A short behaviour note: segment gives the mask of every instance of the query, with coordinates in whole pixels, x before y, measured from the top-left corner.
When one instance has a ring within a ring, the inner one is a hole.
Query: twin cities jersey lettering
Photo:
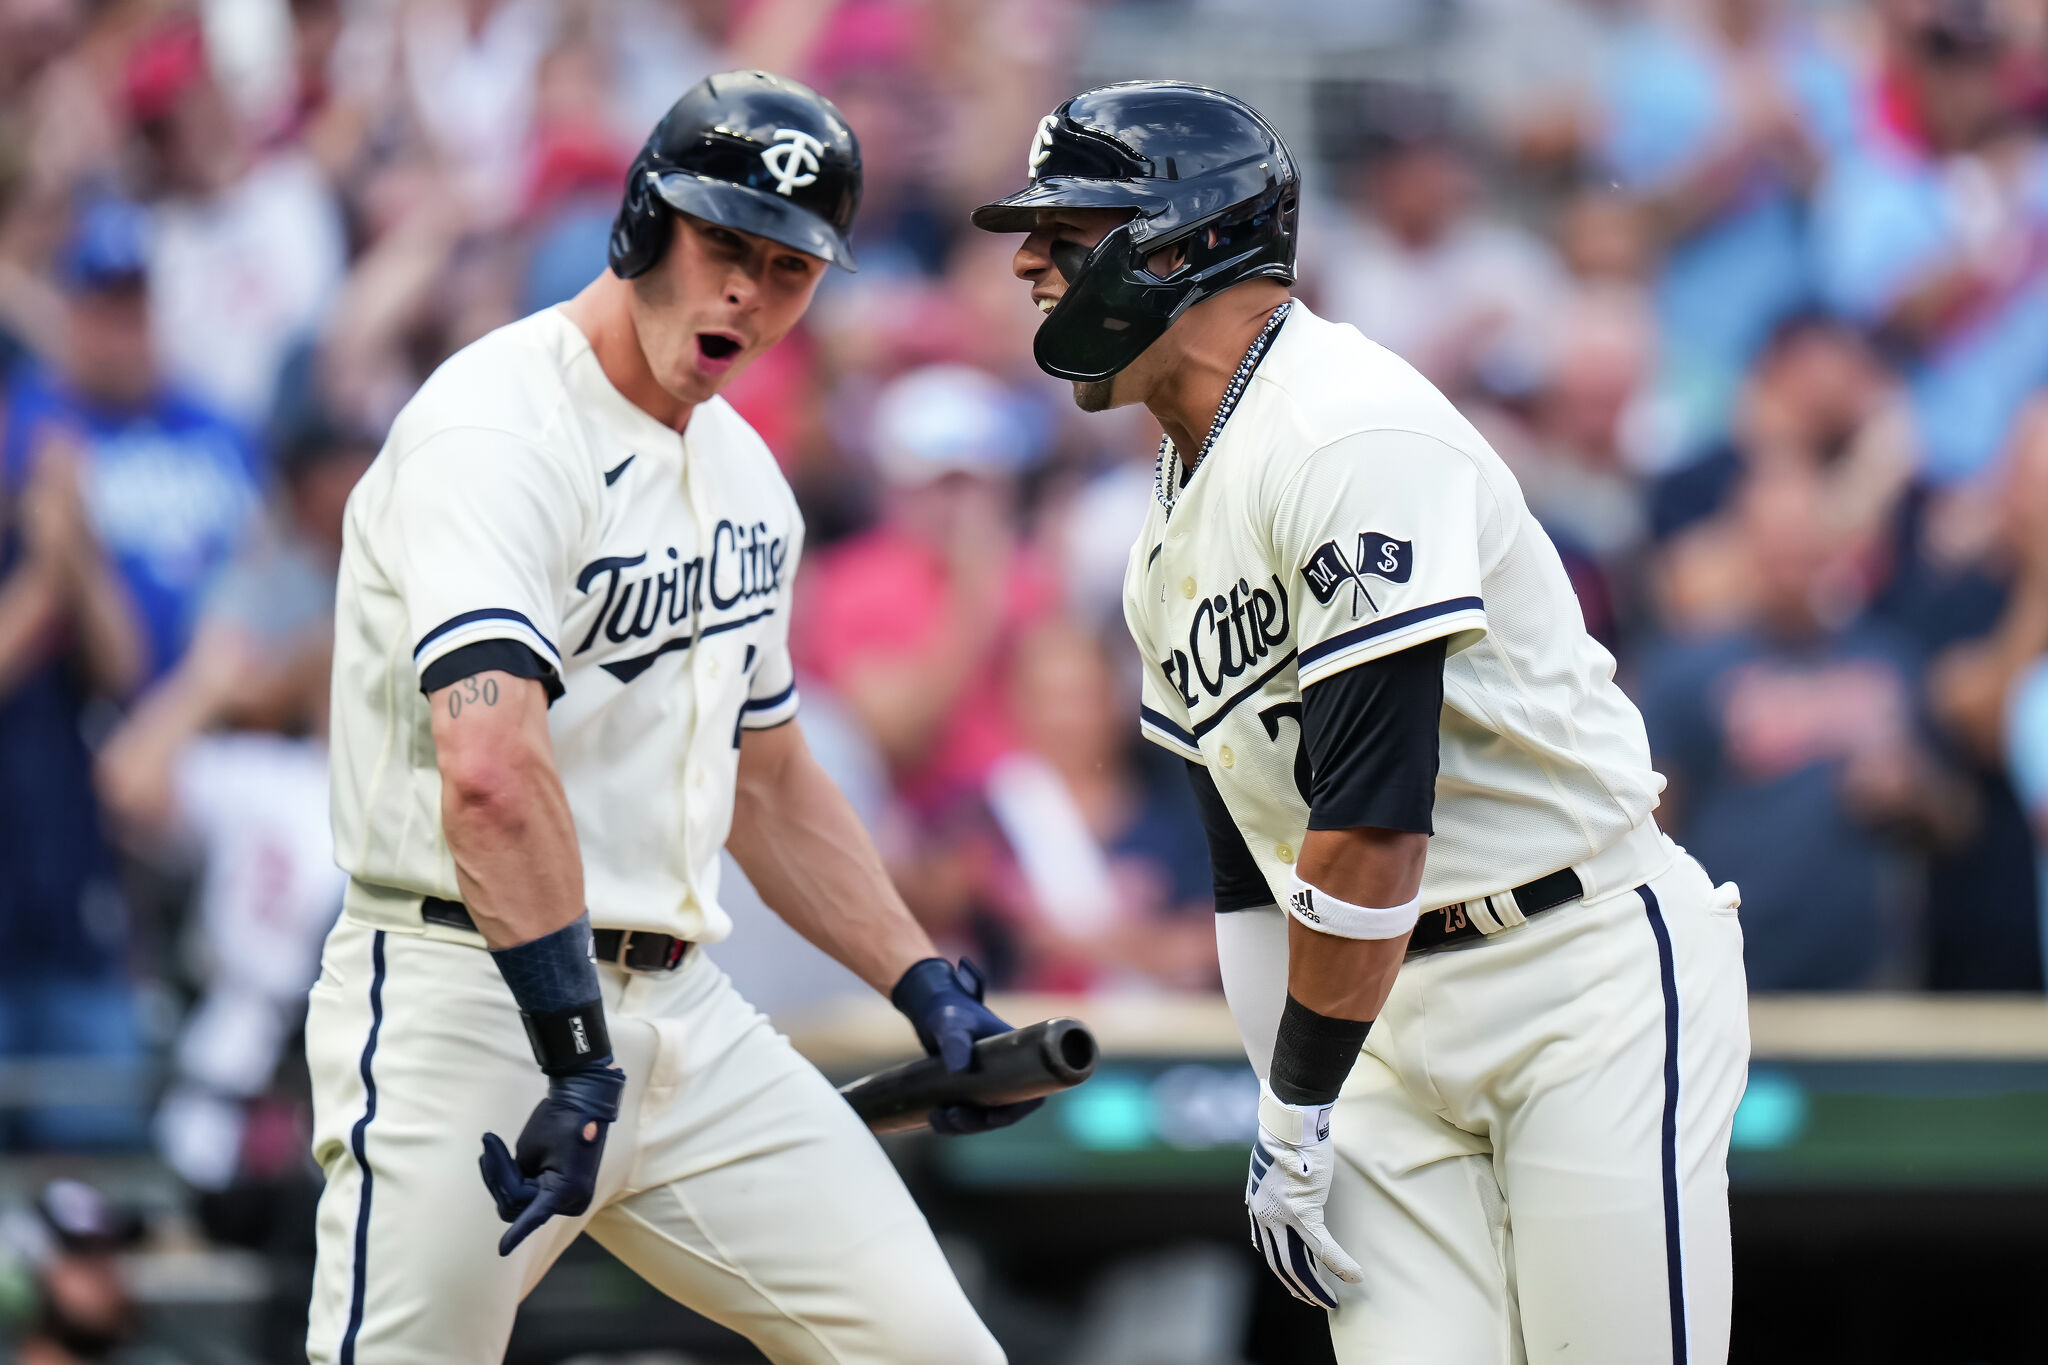
[[[461,898],[440,821],[440,784],[422,675],[452,651],[487,639],[528,646],[554,671],[562,692],[548,713],[555,760],[574,815],[593,924],[715,941],[731,929],[717,898],[719,853],[729,831],[741,731],[788,721],[798,707],[786,631],[803,530],[795,502],[765,444],[721,398],[699,406],[680,436],[631,404],[610,385],[579,329],[550,309],[488,335],[444,363],[400,414],[383,450],[350,499],[339,587],[333,709],[333,814],[338,858],[349,875],[348,913],[375,927],[421,931],[420,897]]]
[[[1426,906],[1486,896],[1588,858],[1648,819],[1663,781],[1651,770],[1642,719],[1613,682],[1614,659],[1586,634],[1578,603],[1553,545],[1530,513],[1511,474],[1474,428],[1412,368],[1350,327],[1316,319],[1298,300],[1214,446],[1168,513],[1154,500],[1126,570],[1125,616],[1145,659],[1141,722],[1146,737],[1206,767],[1279,903],[1308,822],[1311,772],[1301,741],[1302,691],[1342,670],[1442,636],[1447,646],[1434,825],[1421,891]]]

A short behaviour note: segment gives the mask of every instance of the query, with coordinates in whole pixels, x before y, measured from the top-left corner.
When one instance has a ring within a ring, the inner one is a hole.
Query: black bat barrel
[[[948,1072],[938,1057],[928,1057],[880,1071],[843,1086],[840,1092],[875,1133],[895,1133],[926,1126],[932,1109],[958,1103],[1001,1105],[1040,1097],[1080,1084],[1092,1074],[1098,1054],[1093,1034],[1077,1019],[1061,1016],[980,1040],[974,1045],[970,1065],[961,1072]]]

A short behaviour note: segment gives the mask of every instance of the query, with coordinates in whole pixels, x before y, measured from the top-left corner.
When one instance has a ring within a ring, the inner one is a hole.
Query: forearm
[[[743,742],[742,769],[728,847],[767,905],[804,937],[886,996],[912,963],[936,955],[933,944],[897,892],[870,837],[847,800],[808,749],[795,722],[775,729],[748,733]]]
[[[932,634],[929,646],[907,658],[867,661],[849,673],[841,690],[890,760],[901,767],[921,760],[939,738],[941,727],[971,682],[1005,616],[1000,609],[982,605],[983,594],[959,594],[948,610],[945,622]]]
[[[982,653],[982,627],[956,623],[940,630],[933,648],[908,659],[865,663],[850,674],[843,692],[891,761],[902,766],[920,761],[937,740],[945,720],[968,685]]]
[[[919,762],[931,748],[947,712],[958,692],[958,687],[942,673],[927,672],[920,664],[879,663],[859,666],[845,679],[842,694],[889,761],[900,768]]]
[[[1304,1006],[1328,1017],[1365,1021],[1378,1017],[1403,958],[1409,934],[1379,939],[1352,938],[1321,932],[1291,915],[1289,927],[1289,993]],[[1374,907],[1400,906],[1413,899],[1419,889],[1428,836],[1385,829],[1311,830],[1304,838],[1297,869],[1302,881],[1347,903]]]
[[[180,755],[194,738],[209,729],[217,718],[215,705],[191,674],[189,662],[143,695],[125,721],[110,735],[99,751],[96,767],[99,794],[106,807],[126,828],[144,834],[161,833],[174,819],[173,772]]]
[[[110,696],[123,697],[141,683],[150,667],[143,629],[129,593],[112,566],[95,553],[74,566],[69,574],[71,599],[81,653],[93,684]]]
[[[572,817],[558,779],[551,771],[534,772],[501,795],[486,799],[467,798],[443,784],[442,815],[462,898],[479,930],[493,949],[522,943],[558,930],[584,913],[583,879]]]
[[[494,950],[525,943],[563,928],[585,914],[581,860],[571,811],[546,743],[545,698],[538,682],[490,671],[432,694],[442,782],[441,814],[462,898],[480,932]],[[494,714],[501,708],[532,712],[523,725]]]
[[[48,576],[32,564],[19,567],[0,584],[0,698],[5,696],[46,657],[49,640],[59,618],[59,598]]]
[[[1994,292],[1996,285],[1975,262],[1965,260],[1939,268],[1906,290],[1880,324],[1881,333],[1915,347],[1930,345]]]
[[[1395,939],[1355,940],[1322,933],[1290,917],[1289,926],[1289,995],[1317,1013],[1335,1018],[1363,1021],[1376,1019],[1386,1001],[1402,961],[1409,936],[1405,932]]]

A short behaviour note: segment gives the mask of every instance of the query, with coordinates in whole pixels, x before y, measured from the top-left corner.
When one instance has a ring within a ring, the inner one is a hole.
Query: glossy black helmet
[[[1055,264],[1067,281],[1067,291],[1036,333],[1034,355],[1041,368],[1057,377],[1082,381],[1104,380],[1128,365],[1190,306],[1248,278],[1294,279],[1299,174],[1279,134],[1247,103],[1212,89],[1179,82],[1147,81],[1107,85],[1069,99],[1040,122],[1029,151],[1027,187],[974,211],[973,224],[991,232],[1030,232],[1039,210],[1058,208],[1130,209],[1134,215],[1088,252],[1054,249]],[[1169,272],[1155,276],[1147,267],[1158,252],[1179,245],[1185,254]]]
[[[659,262],[673,230],[671,209],[772,240],[853,271],[855,266],[847,238],[861,194],[861,160],[857,139],[834,104],[798,82],[760,71],[737,71],[708,76],[683,95],[656,126],[628,173],[624,200],[611,234],[608,259],[615,274],[630,280]]]

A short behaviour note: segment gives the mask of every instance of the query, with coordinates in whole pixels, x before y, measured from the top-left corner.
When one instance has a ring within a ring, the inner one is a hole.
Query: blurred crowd
[[[810,526],[794,639],[812,736],[880,834],[906,895],[947,952],[971,954],[1001,986],[1078,991],[1208,989],[1216,982],[1206,852],[1179,762],[1140,745],[1119,584],[1159,436],[1141,409],[1085,419],[1028,358],[1037,315],[1007,269],[1012,243],[968,230],[965,211],[1021,178],[1030,128],[1067,93],[1114,4],[1066,0],[0,0],[0,1081],[71,1068],[33,1104],[0,1083],[0,1151],[153,1145],[202,1192],[296,1170],[304,1149],[287,1083],[297,1009],[340,894],[328,847],[323,713],[342,506],[394,413],[439,361],[488,330],[570,296],[598,271],[627,160],[670,100],[706,72],[756,65],[798,76],[835,98],[864,143],[858,275],[830,278],[805,324],[728,394],[781,458]],[[2048,834],[2048,0],[1442,0],[1417,39],[1471,56],[1439,82],[1319,78],[1290,137],[1310,168],[1300,295],[1409,359],[1465,408],[1516,472],[1644,714],[1667,789],[1658,818],[1719,877],[1739,881],[1755,989],[2041,990]],[[1471,75],[1531,25],[1570,60],[1525,62],[1511,99],[1480,98]],[[1279,17],[1308,49],[1343,0],[1287,0]],[[1236,13],[1234,0],[1141,10]]]

